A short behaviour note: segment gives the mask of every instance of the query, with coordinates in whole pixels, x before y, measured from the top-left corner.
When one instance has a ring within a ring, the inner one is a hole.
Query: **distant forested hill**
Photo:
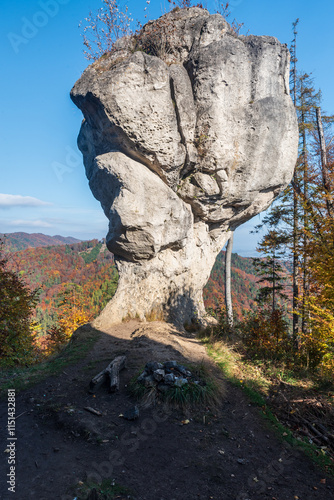
[[[118,276],[113,256],[107,249],[104,241],[100,242],[96,239],[79,243],[73,238],[51,237],[40,234],[34,235],[26,235],[26,233],[13,233],[6,240],[6,246],[10,251],[10,267],[21,274],[32,289],[40,287],[41,291],[39,304],[37,308],[36,318],[44,330],[49,328],[57,322],[57,315],[58,307],[66,294],[72,294],[73,301],[80,302],[87,311],[95,318],[110,299],[116,290]],[[257,280],[251,258],[244,258],[236,254],[232,254],[232,298],[236,315],[240,318],[243,309],[247,310],[253,307],[258,287]],[[224,304],[224,274],[225,270],[224,259],[225,252],[221,252],[218,256],[210,277],[209,281],[204,290],[204,300],[207,308],[217,309]],[[35,248],[30,247],[19,251],[15,251],[15,242],[22,244],[35,244]],[[63,240],[70,240],[70,244],[59,244]],[[49,241],[56,241],[56,244],[45,246]]]
[[[235,253],[232,253],[232,271],[231,275],[232,287],[232,299],[234,311],[239,320],[242,318],[242,310],[250,310],[255,304],[255,298],[259,287],[252,260],[252,258],[242,257]],[[216,309],[224,304],[225,282],[225,252],[221,252],[218,256],[215,263],[209,280],[204,290],[204,301],[206,308]]]
[[[9,267],[21,275],[32,289],[40,288],[39,302],[36,312],[36,318],[44,330],[49,328],[57,322],[58,307],[65,297],[77,307],[81,306],[95,318],[114,294],[117,286],[118,274],[114,263],[113,256],[107,249],[105,243],[97,240],[89,241],[60,246],[53,246],[32,248],[10,253],[9,262]]]
[[[39,233],[35,233],[31,234],[23,232],[7,233],[6,235],[0,232],[0,238],[6,240],[6,248],[11,251],[19,251],[31,247],[35,248],[40,247],[62,245],[76,243],[81,241],[77,239],[72,237],[63,237],[58,235],[54,236],[50,236]]]

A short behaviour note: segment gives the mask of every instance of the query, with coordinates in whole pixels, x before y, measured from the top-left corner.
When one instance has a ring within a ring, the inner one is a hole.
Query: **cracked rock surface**
[[[100,202],[109,221],[108,248],[114,253],[120,276],[117,293],[96,321],[97,327],[117,322],[127,317],[138,317],[142,319],[168,319],[180,324],[205,320],[202,292],[217,255],[229,237],[230,231],[268,207],[273,200],[291,179],[297,156],[298,132],[296,115],[289,93],[289,50],[272,37],[236,36],[220,14],[211,15],[204,9],[194,7],[173,11],[145,25],[139,35],[118,40],[114,50],[88,67],[72,89],[71,98],[85,116],[78,139],[92,193]]]

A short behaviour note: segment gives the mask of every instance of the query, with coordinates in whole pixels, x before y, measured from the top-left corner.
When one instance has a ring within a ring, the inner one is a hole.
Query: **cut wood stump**
[[[92,393],[96,392],[104,383],[109,383],[109,388],[110,392],[114,392],[119,390],[119,373],[125,366],[126,356],[118,356],[103,370],[99,373],[90,381],[89,388],[89,392]]]

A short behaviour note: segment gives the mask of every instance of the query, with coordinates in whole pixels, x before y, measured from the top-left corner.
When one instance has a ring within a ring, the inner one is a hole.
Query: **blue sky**
[[[84,172],[81,155],[77,148],[76,141],[82,118],[81,112],[71,102],[69,93],[73,85],[88,64],[83,54],[83,46],[78,25],[88,14],[90,10],[95,11],[101,6],[101,0],[2,0],[0,17],[2,61],[0,135],[2,144],[0,150],[0,232],[41,232],[51,235],[59,234],[84,239],[104,237],[107,231],[107,221],[98,202],[92,197]],[[299,70],[313,74],[317,88],[321,88],[323,95],[323,106],[328,113],[334,114],[334,96],[332,90],[334,75],[333,63],[334,43],[332,28],[334,20],[334,2],[330,0],[281,0],[276,2],[271,0],[230,0],[231,16],[244,23],[246,30],[255,35],[270,35],[289,45],[292,38],[291,24],[296,18],[300,18],[298,41]],[[254,220],[238,228],[233,250],[244,256],[255,255],[257,236],[249,234],[249,229],[261,219],[258,215]],[[148,6],[149,18],[153,19],[163,14],[164,2],[168,10],[168,0],[135,1],[129,0],[128,5],[133,18],[145,23],[144,10]],[[203,2],[211,12],[215,12],[215,1]]]

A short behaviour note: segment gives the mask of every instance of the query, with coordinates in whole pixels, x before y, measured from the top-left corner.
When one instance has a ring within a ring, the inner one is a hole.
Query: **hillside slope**
[[[252,309],[255,303],[255,299],[259,286],[257,282],[258,279],[255,273],[255,269],[253,263],[252,258],[242,257],[235,253],[232,253],[232,270],[231,274],[232,292],[232,301],[235,315],[238,319],[242,319],[242,311]],[[203,291],[205,307],[215,310],[220,308],[224,304],[225,284],[225,253],[223,250],[217,257],[208,282]]]
[[[80,306],[89,313],[92,318],[98,314],[114,294],[117,284],[118,274],[114,263],[113,256],[106,248],[105,244],[96,240],[91,240],[70,245],[30,248],[10,254],[9,267],[20,274],[25,280],[31,289],[40,288],[39,303],[36,309],[36,319],[44,331],[57,322],[58,308],[59,303],[67,296],[67,300],[71,301],[74,307]]]
[[[0,233],[0,239],[4,239],[6,243],[6,248],[13,252],[21,250],[32,247],[32,248],[50,246],[63,245],[68,244],[79,243],[81,240],[71,237],[65,237],[58,235],[53,236],[45,235],[41,233],[35,233],[16,232],[12,233],[7,233],[9,234]]]
[[[112,254],[106,248],[105,243],[94,240],[64,245],[40,246],[33,248],[27,248],[17,252],[13,251],[12,240],[7,239],[6,246],[10,251],[10,267],[24,277],[31,288],[41,287],[40,301],[37,307],[37,319],[43,329],[48,328],[57,321],[57,307],[64,292],[75,288],[76,300],[80,299],[81,305],[95,317],[99,313],[115,291],[118,277]],[[243,309],[248,310],[253,307],[258,288],[257,279],[251,258],[245,258],[233,253],[232,258],[232,299],[236,315],[240,320]],[[204,300],[206,308],[215,310],[220,308],[224,303],[224,280],[225,267],[224,260],[225,252],[221,252],[218,256],[209,280],[204,289]],[[37,239],[34,235],[29,235],[36,246],[49,240],[49,236],[41,235]]]

